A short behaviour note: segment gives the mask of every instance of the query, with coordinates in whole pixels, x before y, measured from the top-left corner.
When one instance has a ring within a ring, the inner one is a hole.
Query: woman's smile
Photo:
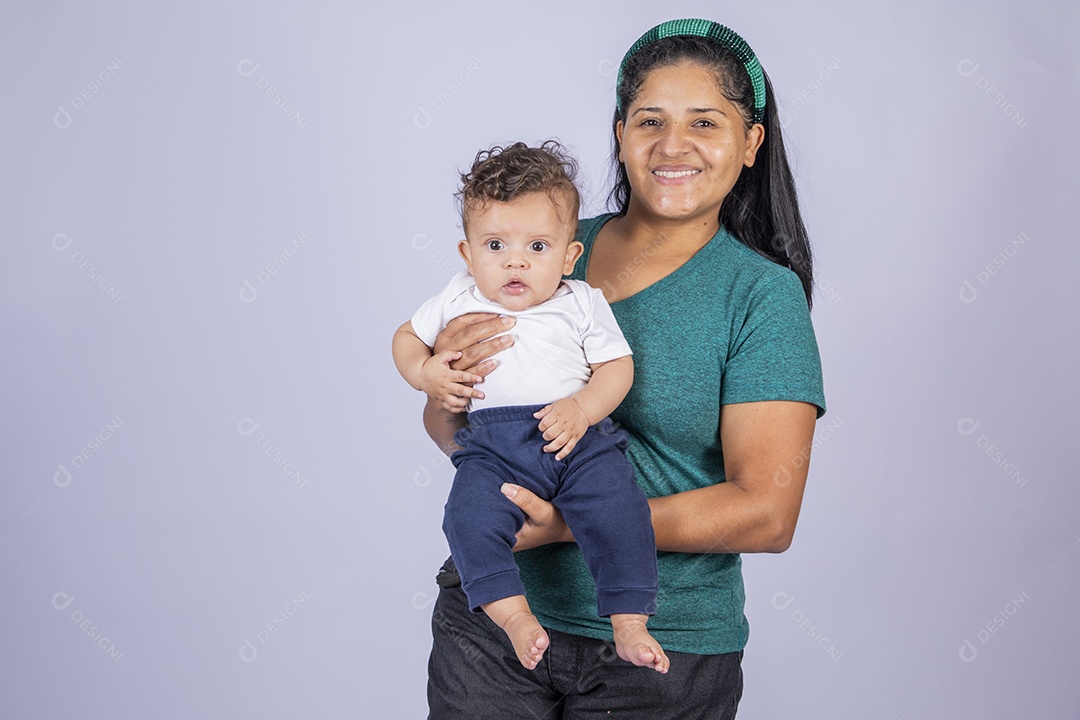
[[[665,165],[653,169],[652,173],[658,180],[664,184],[678,184],[700,174],[701,170],[697,168],[685,166],[669,166]]]

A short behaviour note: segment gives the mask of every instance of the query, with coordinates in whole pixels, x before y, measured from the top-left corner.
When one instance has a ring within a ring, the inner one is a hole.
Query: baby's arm
[[[556,460],[561,460],[569,454],[588,428],[610,414],[626,396],[633,382],[633,362],[630,354],[610,361],[590,365],[592,373],[587,386],[568,398],[561,399],[542,408],[533,416],[541,420],[539,428],[548,444],[543,449],[547,452],[557,451]]]
[[[467,372],[452,370],[449,364],[461,356],[459,351],[448,351],[435,354],[415,333],[410,320],[395,331],[392,344],[392,351],[396,367],[404,379],[413,387],[424,392],[439,404],[442,409],[459,413],[464,412],[471,397],[484,397],[481,392],[463,383],[476,383],[482,381],[482,377]]]

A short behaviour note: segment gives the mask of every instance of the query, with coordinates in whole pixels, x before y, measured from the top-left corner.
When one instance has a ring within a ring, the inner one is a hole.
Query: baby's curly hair
[[[520,141],[504,147],[496,146],[478,153],[469,172],[461,174],[462,187],[456,194],[460,204],[463,226],[467,227],[469,212],[481,209],[489,202],[507,202],[525,194],[535,192],[546,192],[554,204],[567,213],[570,221],[576,224],[581,198],[574,182],[577,171],[577,163],[556,140],[547,140],[535,149]]]

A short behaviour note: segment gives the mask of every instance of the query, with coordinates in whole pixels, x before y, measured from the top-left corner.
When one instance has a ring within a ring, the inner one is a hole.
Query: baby
[[[467,267],[395,332],[392,349],[396,366],[409,384],[436,399],[468,397],[468,427],[457,431],[451,459],[457,470],[446,506],[443,527],[472,612],[484,611],[508,636],[523,667],[534,670],[549,644],[549,637],[530,610],[512,553],[525,514],[499,491],[504,482],[522,485],[559,508],[596,582],[598,614],[611,620],[618,655],[633,664],[667,672],[670,660],[645,628],[648,615],[654,614],[657,589],[656,552],[649,507],[624,453],[628,438],[606,418],[628,393],[634,377],[631,352],[602,293],[580,280],[567,280],[584,248],[575,238],[579,199],[573,180],[576,165],[552,140],[535,149],[520,143],[479,153],[459,192],[465,236],[457,247]],[[499,367],[483,380],[484,393],[468,386],[481,378],[449,369],[459,352],[432,353],[436,337],[452,318],[472,311],[515,316],[514,344],[498,354]]]

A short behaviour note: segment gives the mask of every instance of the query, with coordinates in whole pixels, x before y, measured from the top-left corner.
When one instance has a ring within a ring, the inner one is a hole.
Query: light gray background
[[[820,275],[814,319],[823,358],[829,413],[821,422],[795,545],[786,554],[745,556],[751,631],[741,718],[1076,718],[1080,710],[1076,650],[1080,634],[1080,495],[1075,467],[1078,354],[1076,292],[1080,8],[1073,2],[655,3],[590,4],[557,0],[517,3],[228,3],[163,0],[137,4],[5,3],[0,22],[4,58],[0,196],[7,271],[3,283],[3,481],[0,499],[1,717],[14,718],[421,717],[435,571],[447,552],[439,521],[452,471],[420,430],[421,397],[396,376],[388,349],[392,331],[456,269],[455,173],[495,141],[561,139],[581,157],[589,212],[603,206],[616,63],[638,34],[665,18],[705,15],[733,26],[752,43],[776,86]]]

